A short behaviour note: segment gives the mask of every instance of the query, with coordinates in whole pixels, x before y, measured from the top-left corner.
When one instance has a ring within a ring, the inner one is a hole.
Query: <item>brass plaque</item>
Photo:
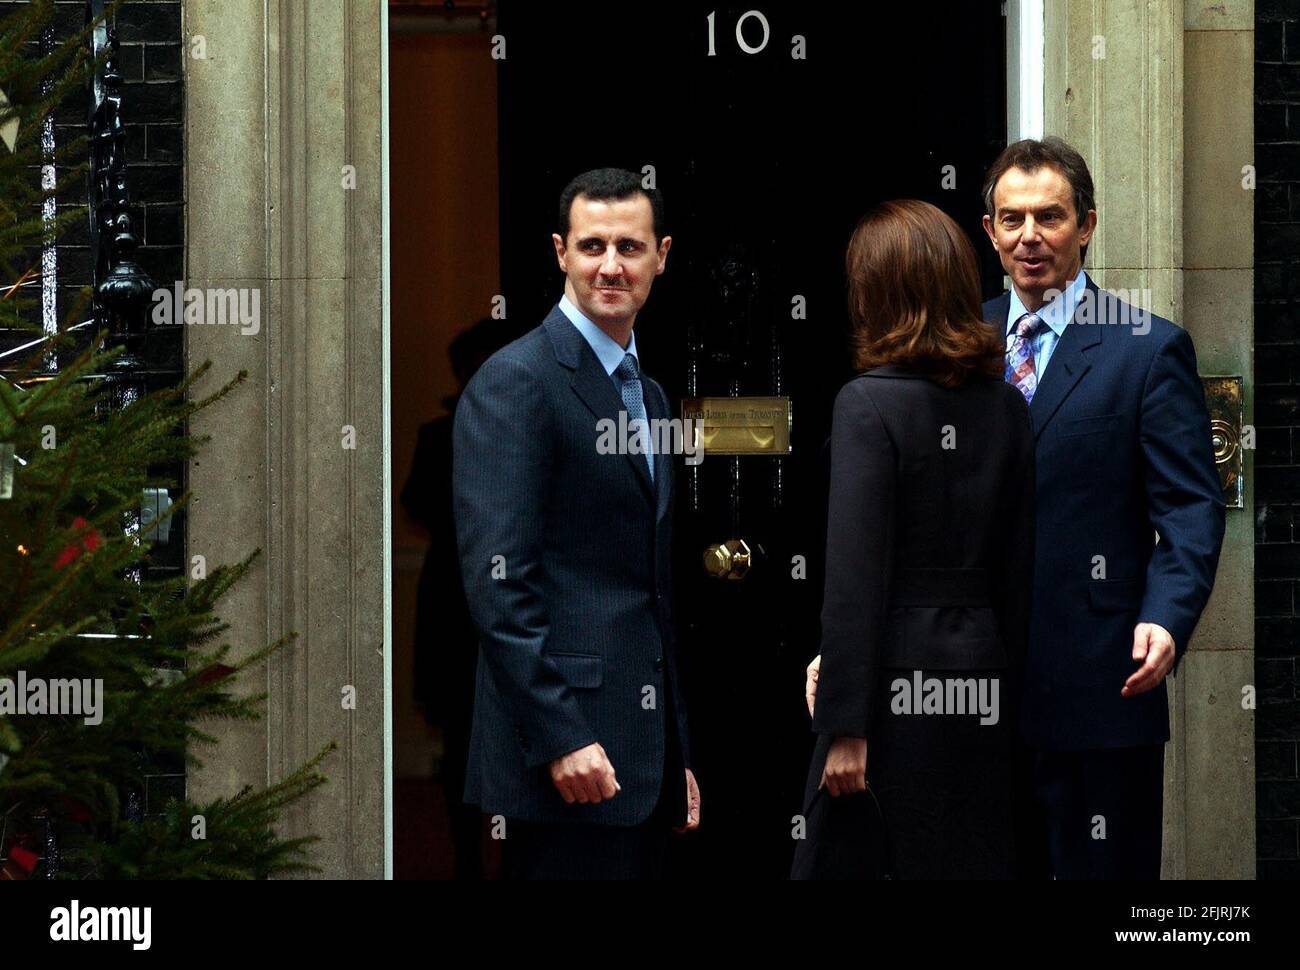
[[[701,448],[704,453],[718,455],[782,455],[790,453],[791,408],[789,397],[704,397],[683,400],[683,419],[702,421]]]
[[[1216,464],[1226,506],[1232,508],[1244,508],[1243,429],[1244,414],[1243,379],[1239,376],[1210,376],[1201,378],[1211,419],[1211,434]]]

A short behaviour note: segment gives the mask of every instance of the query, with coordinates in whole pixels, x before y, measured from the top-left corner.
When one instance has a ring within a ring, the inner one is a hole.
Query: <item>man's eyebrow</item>
[[[615,242],[620,245],[626,243],[630,243],[639,247],[644,247],[648,245],[645,240],[638,237],[630,236],[621,236]],[[577,242],[578,247],[584,246],[590,243],[598,243],[603,245],[605,241],[603,237],[596,235],[593,235],[580,238]]]
[[[1029,207],[1028,211],[1038,212],[1065,211],[1065,205],[1059,202],[1052,202],[1036,207]],[[1006,205],[997,207],[997,215],[1010,214],[1017,214],[1026,211],[1026,208]]]

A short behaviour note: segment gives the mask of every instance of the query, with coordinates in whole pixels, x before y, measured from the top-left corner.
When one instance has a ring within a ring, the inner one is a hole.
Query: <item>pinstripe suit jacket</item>
[[[541,325],[492,356],[469,383],[456,409],[453,449],[453,483],[459,552],[468,602],[481,641],[465,798],[488,813],[536,821],[566,821],[628,826],[644,821],[658,800],[665,757],[666,711],[675,711],[682,761],[690,767],[685,707],[679,688],[672,630],[670,556],[673,461],[658,455],[653,482],[642,455],[598,453],[598,420],[618,421],[623,399],[584,338],[556,306]],[[550,781],[548,762],[595,741],[604,746],[622,790],[613,798],[594,805],[566,805]],[[663,388],[642,375],[646,410],[651,419],[671,416]]]

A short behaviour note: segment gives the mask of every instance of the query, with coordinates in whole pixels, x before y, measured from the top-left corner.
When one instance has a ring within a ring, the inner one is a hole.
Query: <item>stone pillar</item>
[[[1253,4],[1248,0],[1224,3],[1194,0],[1049,0],[1045,4],[1045,130],[1071,142],[1087,159],[1096,183],[1099,225],[1087,258],[1087,272],[1103,287],[1151,289],[1150,309],[1185,326],[1195,339],[1201,375],[1244,375],[1247,379],[1247,419],[1249,423],[1252,332],[1253,194],[1242,189],[1242,166],[1251,163],[1253,124]],[[1247,452],[1247,509],[1230,509],[1216,587],[1171,690],[1172,739],[1166,750],[1164,877],[1169,878],[1252,878],[1255,871],[1254,712],[1242,708],[1242,687],[1254,683],[1252,464]]]
[[[1245,423],[1253,422],[1253,331],[1254,191],[1243,186],[1243,168],[1253,163],[1254,123],[1254,3],[1250,0],[1187,0],[1184,30],[1184,313],[1181,321],[1194,337],[1203,375],[1242,375],[1245,379]],[[1245,508],[1230,510],[1215,590],[1193,644],[1195,665],[1189,667],[1186,683],[1184,830],[1187,878],[1255,878],[1256,838],[1254,711],[1242,709],[1242,686],[1254,684],[1254,451],[1245,453]]]
[[[256,546],[264,551],[253,571],[218,606],[231,628],[225,636],[243,655],[295,630],[298,638],[245,680],[247,690],[268,692],[263,721],[210,725],[221,745],[198,752],[206,767],[191,774],[190,793],[201,799],[279,780],[334,739],[340,747],[321,767],[330,781],[286,813],[282,835],[320,835],[310,855],[328,878],[380,878],[388,872],[392,805],[387,790],[389,531],[385,142],[386,4],[381,0],[184,0],[186,117],[187,275],[191,287],[249,287],[261,293],[260,331],[247,335],[230,326],[189,327],[186,348],[191,367],[211,358],[214,370],[198,394],[246,368],[249,378],[231,396],[198,416],[191,429],[212,439],[190,469],[189,555],[204,555],[209,564],[238,561]],[[348,690],[355,691],[355,710],[342,703]]]

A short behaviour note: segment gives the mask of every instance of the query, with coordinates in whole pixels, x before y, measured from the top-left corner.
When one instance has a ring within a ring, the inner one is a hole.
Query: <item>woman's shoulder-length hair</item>
[[[973,245],[957,224],[940,209],[923,201],[908,199],[883,202],[863,215],[850,240],[846,254],[848,312],[852,322],[851,348],[854,366],[859,372],[887,364],[901,364],[948,388],[961,385],[974,376],[1002,377],[1006,339],[982,319],[978,265]]]

